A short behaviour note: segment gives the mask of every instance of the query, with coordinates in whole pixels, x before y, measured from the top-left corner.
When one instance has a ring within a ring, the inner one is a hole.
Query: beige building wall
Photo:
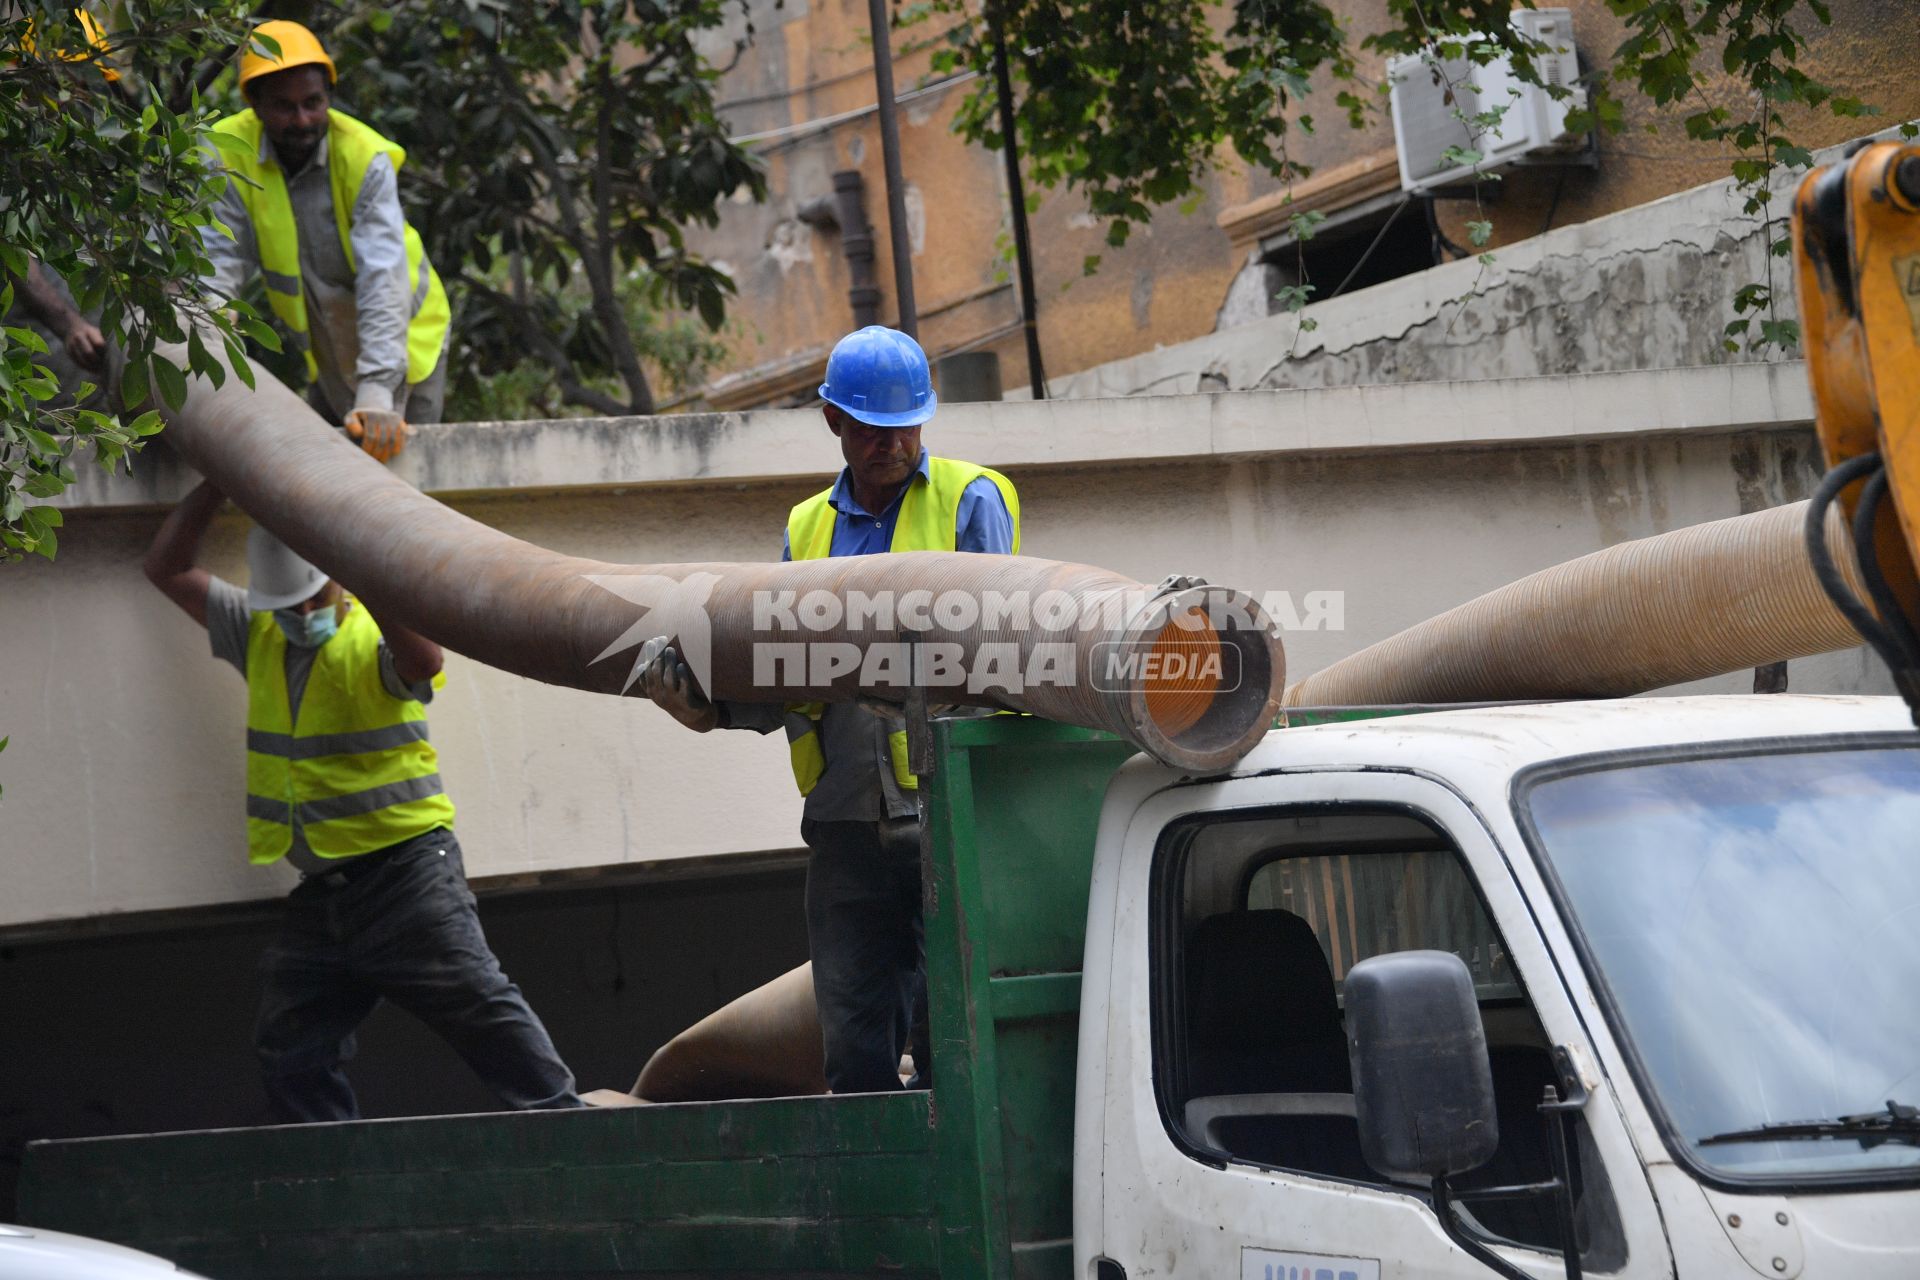
[[[769,166],[769,201],[724,206],[719,228],[691,234],[691,243],[730,270],[739,290],[730,325],[731,356],[714,372],[707,400],[720,409],[791,403],[811,396],[831,344],[851,326],[847,268],[837,234],[799,221],[799,208],[830,191],[836,169],[860,171],[875,237],[882,324],[897,318],[864,0],[753,0],[754,38],[719,90],[724,117]],[[1035,189],[1036,294],[1047,373],[1054,378],[1213,332],[1235,277],[1263,236],[1285,227],[1279,183],[1223,153],[1191,213],[1165,207],[1120,250],[1109,248],[1078,194]],[[950,129],[955,110],[976,81],[913,96],[899,113],[921,337],[932,354],[977,347],[998,352],[1007,389],[1027,386],[1026,360],[1010,258],[1006,187],[1000,155],[962,142]],[[1533,237],[1548,226],[1566,227],[1726,177],[1732,156],[1725,146],[1689,142],[1679,124],[1686,111],[1659,109],[1628,87],[1625,131],[1598,139],[1598,167],[1519,170],[1486,190],[1495,248]],[[1889,19],[1906,8],[1883,0],[1835,0],[1831,28],[1802,22],[1808,74],[1882,109],[1878,123],[1920,117],[1920,55],[1910,41],[1890,37]],[[1383,113],[1351,130],[1324,85],[1298,109],[1315,117],[1315,132],[1294,134],[1294,155],[1316,171],[1293,190],[1301,206],[1333,211],[1398,189],[1391,128]],[[1607,65],[1626,28],[1603,0],[1568,0],[1583,68]],[[895,34],[896,84],[904,94],[931,79],[927,48],[937,40],[938,19]],[[1877,123],[1788,113],[1795,141],[1811,147],[1843,142]],[[1722,74],[1712,56],[1700,101],[1747,113],[1751,93]],[[1345,3],[1355,44],[1386,22],[1385,0]],[[1440,201],[1435,213],[1452,240],[1465,245],[1472,202]],[[1361,50],[1362,76],[1376,82],[1385,76],[1381,59]],[[1097,253],[1103,265],[1087,277],[1081,264]]]
[[[1613,543],[1803,497],[1814,474],[1804,369],[1777,365],[1406,386],[948,407],[927,431],[933,449],[1004,468],[1022,488],[1026,555],[1102,565],[1150,583],[1178,571],[1285,598],[1307,627],[1284,636],[1295,677],[1518,576]],[[0,937],[59,934],[77,921],[271,898],[289,886],[290,872],[246,866],[242,830],[244,682],[208,655],[204,633],[144,582],[138,563],[162,516],[193,478],[156,447],[133,478],[88,474],[69,496],[59,559],[0,568],[0,731],[12,744],[0,758]],[[472,874],[485,885],[714,870],[795,850],[799,809],[780,741],[742,733],[688,734],[649,704],[538,684],[455,657],[430,717]],[[631,563],[776,558],[786,508],[823,483],[838,460],[817,412],[769,411],[740,415],[426,427],[395,467],[417,485],[485,523],[561,552]],[[1884,679],[1859,652],[1793,664],[1795,690],[1884,689]],[[203,561],[228,578],[242,578],[245,519],[230,512],[217,523]],[[1743,674],[1708,685],[1743,690]]]

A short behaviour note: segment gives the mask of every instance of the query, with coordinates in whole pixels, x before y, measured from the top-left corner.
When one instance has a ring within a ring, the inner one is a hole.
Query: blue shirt
[[[877,515],[866,511],[854,496],[850,468],[841,471],[827,501],[837,511],[829,555],[837,557],[884,553],[889,551],[904,497],[916,480],[912,478],[885,510]],[[1013,520],[997,484],[990,477],[982,476],[972,481],[962,493],[956,516],[956,551],[996,554],[1013,554]],[[923,446],[916,469],[917,480],[930,482],[930,456]],[[782,561],[792,560],[789,541],[783,536]]]

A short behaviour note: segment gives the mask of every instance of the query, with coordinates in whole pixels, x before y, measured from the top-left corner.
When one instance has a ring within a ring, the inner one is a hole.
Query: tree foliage
[[[607,414],[654,412],[657,397],[646,364],[657,348],[645,319],[672,306],[697,313],[711,330],[720,327],[733,286],[726,275],[687,249],[682,228],[717,223],[719,201],[740,189],[764,196],[764,177],[748,155],[730,142],[712,101],[718,70],[703,55],[728,16],[726,0],[496,0],[450,5],[430,0],[402,0],[341,11],[332,35],[342,68],[341,92],[409,150],[401,194],[457,306],[455,377],[462,384],[532,365],[549,371],[564,400]]]
[[[935,71],[973,70],[982,76],[955,124],[969,140],[1001,146],[991,70],[997,38],[1003,33],[1016,83],[1018,138],[1033,180],[1080,191],[1116,247],[1159,204],[1199,200],[1205,173],[1226,143],[1247,161],[1290,183],[1309,171],[1289,156],[1290,131],[1314,129],[1314,117],[1302,109],[1314,76],[1331,86],[1337,110],[1357,127],[1380,105],[1382,87],[1361,80],[1354,43],[1333,0],[1234,0],[1230,9],[1184,0],[921,0],[902,19],[942,18],[949,23],[935,58]],[[1576,127],[1622,128],[1625,93],[1638,93],[1678,113],[1687,136],[1731,146],[1732,172],[1751,213],[1766,215],[1771,184],[1780,170],[1809,164],[1809,151],[1789,137],[1786,111],[1801,106],[1843,117],[1869,116],[1873,108],[1812,78],[1800,66],[1808,29],[1832,23],[1826,0],[1605,0],[1627,26],[1628,36],[1589,80],[1590,105]],[[1480,64],[1511,54],[1519,74],[1535,81],[1529,43],[1507,20],[1513,0],[1387,0],[1387,26],[1359,41],[1357,47],[1384,55],[1444,51]],[[1750,94],[1740,109],[1709,101],[1703,87],[1715,73],[1729,77]],[[1770,284],[1742,291],[1743,310],[1770,305]],[[1791,326],[1774,325],[1765,335],[1769,341],[1791,340]]]
[[[242,39],[244,10],[228,0],[140,0],[85,24],[69,1],[19,0],[0,11],[0,239],[1,295],[10,304],[32,258],[66,281],[82,311],[94,314],[124,367],[124,403],[140,406],[152,388],[176,406],[186,390],[183,370],[153,352],[156,342],[187,343],[190,370],[220,382],[227,363],[250,380],[239,342],[250,331],[272,346],[276,341],[251,312],[211,315],[197,284],[205,265],[199,237],[221,185],[207,130],[216,115],[190,82],[195,57],[211,42]],[[49,367],[44,342],[33,330],[11,325],[0,330],[0,560],[55,553],[61,512],[43,502],[76,480],[75,463],[89,446],[100,466],[112,468],[160,426],[151,410],[124,421],[91,385],[61,389]]]

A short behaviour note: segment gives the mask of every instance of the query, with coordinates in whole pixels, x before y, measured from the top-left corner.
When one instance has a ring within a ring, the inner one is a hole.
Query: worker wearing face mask
[[[213,655],[234,665],[248,680],[246,832],[249,861],[258,866],[289,860],[302,876],[288,898],[280,936],[267,955],[255,1040],[270,1105],[280,1123],[354,1119],[358,1106],[341,1066],[354,1052],[354,1031],[383,997],[417,1016],[446,1039],[505,1104],[518,1108],[579,1107],[572,1076],[517,986],[505,976],[483,936],[453,830],[454,807],[443,788],[423,709],[442,682],[443,651],[431,640],[397,626],[382,627],[337,583],[259,528],[248,539],[250,585],[245,591],[195,566],[199,544],[223,497],[205,482],[164,521],[144,561],[147,578],[208,631]]]

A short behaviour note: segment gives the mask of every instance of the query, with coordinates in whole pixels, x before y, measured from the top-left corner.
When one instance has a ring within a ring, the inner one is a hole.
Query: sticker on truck
[[[1241,1280],[1379,1280],[1380,1266],[1378,1259],[1302,1254],[1243,1247]]]

